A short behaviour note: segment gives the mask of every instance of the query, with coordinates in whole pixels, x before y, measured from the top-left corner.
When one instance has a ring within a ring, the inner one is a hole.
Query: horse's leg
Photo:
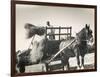
[[[82,61],[81,69],[84,69],[84,56],[85,55],[81,56],[81,63]]]
[[[80,59],[78,54],[77,57],[77,62],[78,66],[77,69],[80,69],[81,68],[80,63]]]
[[[19,68],[17,67],[17,63],[16,65],[16,73],[19,73]]]
[[[64,54],[63,64],[64,68],[62,69],[67,70],[71,69],[70,68],[69,63],[69,58],[65,55]]]
[[[64,58],[63,55],[63,53],[60,53],[61,61],[63,70],[62,68],[63,72],[65,67],[63,59]]]
[[[64,72],[64,66],[63,64],[63,69],[62,69]]]
[[[67,67],[67,63],[65,64],[64,62],[63,69],[63,70],[67,70],[68,68]]]
[[[75,51],[75,53],[77,61],[77,69],[80,69],[81,68],[80,64],[80,60],[79,55],[80,57],[79,50],[77,47],[74,51]]]
[[[63,71],[66,70],[66,66],[65,65],[64,59],[62,57],[61,62],[63,67]]]
[[[65,66],[62,59],[61,58],[62,68],[63,72],[65,67]]]
[[[46,69],[44,70],[49,71],[48,63],[45,63],[45,64]]]
[[[59,55],[61,56],[61,60],[63,67],[63,71],[66,70],[67,70],[67,66],[66,59],[67,61],[65,54],[63,52]]]
[[[42,72],[46,72],[47,70],[46,69],[46,65],[44,64],[42,64]]]
[[[60,60],[62,61],[63,68],[63,72],[65,70],[67,70],[67,62],[66,61],[68,60],[65,59]]]
[[[69,57],[66,62],[67,66],[67,69],[70,70],[69,59]]]

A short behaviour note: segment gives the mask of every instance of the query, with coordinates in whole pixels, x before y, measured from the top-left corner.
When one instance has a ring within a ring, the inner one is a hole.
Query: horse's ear
[[[31,28],[36,26],[29,23],[26,23],[24,27],[26,29],[30,29]]]
[[[85,27],[88,28],[88,25],[86,23]]]
[[[90,24],[88,26],[90,29]]]

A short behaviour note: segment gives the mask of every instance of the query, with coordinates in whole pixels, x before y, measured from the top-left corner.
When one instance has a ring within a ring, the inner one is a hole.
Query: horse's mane
[[[83,28],[81,31],[76,34],[80,40],[83,40],[84,39],[85,41],[86,37],[86,31],[85,33],[86,28]]]
[[[37,32],[37,34],[41,36],[42,35],[46,33],[46,28],[44,27],[38,27]]]
[[[24,27],[26,30],[26,28],[37,27],[35,25],[28,23],[26,23]]]
[[[42,36],[40,35],[44,35],[46,32],[46,28],[45,27],[37,26],[36,26],[32,24],[28,23],[24,25],[26,26],[23,28],[28,29],[30,30],[28,34],[28,38],[30,38],[34,35],[36,34]]]

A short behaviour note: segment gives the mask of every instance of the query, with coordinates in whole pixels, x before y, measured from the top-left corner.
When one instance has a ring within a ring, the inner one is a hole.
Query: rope
[[[28,51],[30,48],[31,47],[33,39],[33,41],[35,36],[34,35],[30,44],[28,48]],[[24,52],[21,52],[19,51],[17,53],[19,53],[18,56],[25,52],[25,51]],[[19,52],[20,52],[20,53]]]
[[[33,41],[35,36],[34,35],[28,48],[28,50],[29,50],[32,44],[32,40]]]

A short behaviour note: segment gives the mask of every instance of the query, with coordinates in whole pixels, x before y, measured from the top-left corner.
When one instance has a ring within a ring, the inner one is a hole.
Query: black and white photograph
[[[28,4],[15,4],[15,54],[16,52],[15,58],[16,56],[15,66],[16,74],[25,73],[34,73],[32,74],[39,73],[44,73],[48,72],[50,73],[68,72],[90,70],[95,70],[96,68],[96,31],[95,10],[95,6],[90,6],[92,7],[87,6],[87,7],[64,6],[60,6],[56,5],[56,6],[48,4],[48,5],[44,3],[42,4],[32,2],[34,3],[30,5]]]

